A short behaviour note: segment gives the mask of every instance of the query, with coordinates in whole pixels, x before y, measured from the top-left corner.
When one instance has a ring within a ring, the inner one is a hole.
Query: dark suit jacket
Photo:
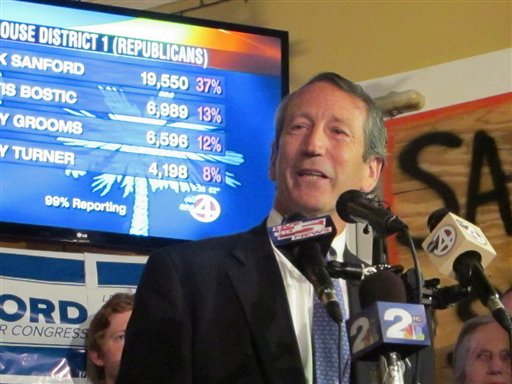
[[[149,258],[137,289],[134,310],[129,322],[120,370],[117,383],[161,384],[170,383],[188,384],[243,383],[302,384],[306,382],[283,281],[264,223],[247,232],[230,236],[175,245],[155,252]],[[356,283],[349,283],[350,310],[358,312],[359,302]]]

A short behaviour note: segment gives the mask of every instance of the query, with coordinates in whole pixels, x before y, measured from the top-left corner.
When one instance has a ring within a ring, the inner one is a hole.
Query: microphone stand
[[[404,384],[405,364],[401,360],[400,355],[396,352],[387,352],[384,356],[380,356],[380,368],[381,384]]]
[[[401,274],[404,268],[402,265],[376,264],[376,265],[366,266],[362,264],[357,264],[344,262],[340,262],[335,260],[327,261],[327,270],[331,278],[341,278],[347,280],[354,280],[359,281],[370,275],[380,271],[389,270],[397,274]]]
[[[398,352],[388,352],[380,357],[380,368],[381,384],[404,384],[405,365]],[[406,239],[413,258],[414,268],[413,272],[414,274],[413,280],[417,289],[413,301],[419,304],[424,304],[423,299],[424,294],[423,289],[423,281],[420,269],[418,258],[414,244],[406,226],[400,231],[399,235],[401,235]],[[413,375],[413,383],[419,383],[420,361],[420,352],[416,353],[415,365]]]

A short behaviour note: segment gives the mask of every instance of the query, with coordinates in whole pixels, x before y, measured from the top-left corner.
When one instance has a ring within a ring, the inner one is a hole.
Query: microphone
[[[438,287],[441,282],[439,278],[432,278],[427,280],[421,279],[423,281],[421,305],[429,306],[434,309],[445,309],[453,306],[458,302],[467,297],[470,293],[470,288],[461,286],[460,284],[442,287]],[[407,301],[412,302],[416,300],[418,296],[418,283],[416,277],[416,270],[412,268],[408,270],[400,276],[404,284],[407,294]]]
[[[289,252],[295,253],[297,246],[308,240],[315,240],[319,242],[322,254],[326,255],[336,234],[336,228],[330,215],[323,216],[315,218],[308,218],[298,212],[285,218],[282,224],[269,228],[268,232],[273,243],[278,248],[282,248]],[[295,261],[291,260],[293,264]]]
[[[307,218],[301,214],[293,214],[287,219],[285,223],[271,228],[269,230],[270,237],[276,247],[280,248],[292,263],[310,282],[313,286],[315,292],[320,300],[324,305],[330,317],[337,323],[341,323],[343,319],[341,310],[332,281],[327,270],[326,261],[324,256],[328,251],[336,232],[334,223],[329,215],[311,219]]]
[[[407,295],[405,287],[400,277],[395,273],[391,273],[388,271],[383,271],[371,276],[370,276],[361,284],[359,292],[360,298],[359,296],[361,307],[364,309],[379,301],[388,302],[407,303]]]
[[[347,326],[352,356],[355,359],[371,361],[377,361],[385,358],[387,365],[387,369],[399,369],[392,363],[397,361],[396,356],[404,358],[430,345],[429,328],[424,306],[419,304],[406,304],[406,291],[400,276],[391,271],[385,270],[371,275],[363,280],[360,287],[360,299],[362,311],[348,320]]]
[[[366,222],[373,228],[376,233],[383,237],[408,229],[407,225],[403,222],[387,208],[383,207],[381,203],[372,198],[367,194],[358,190],[347,190],[341,194],[336,203],[336,209],[339,216],[347,223]]]
[[[487,307],[499,324],[506,330],[512,330],[512,321],[500,300],[499,295],[485,274],[484,269],[495,257],[496,253],[481,230],[473,224],[450,212],[445,208],[440,208],[432,213],[428,219],[428,225],[431,232],[427,238],[423,241],[422,246],[431,260],[440,272],[456,279],[464,287],[470,287],[476,293],[483,305]]]
[[[331,277],[336,278],[341,278],[347,280],[362,280],[368,276],[383,270],[389,270],[396,273],[401,273],[404,268],[400,265],[378,264],[369,266],[362,263],[339,262],[339,261],[332,260],[327,263],[327,269]]]
[[[469,287],[463,287],[460,285],[451,285],[444,287],[436,287],[432,289],[432,307],[435,309],[445,309],[454,305],[461,300],[467,297],[470,293]]]
[[[480,254],[482,267],[486,267],[496,256],[496,252],[490,244],[480,228],[469,222],[450,212],[445,208],[440,208],[433,212],[429,217],[427,222],[430,233],[428,237],[423,241],[422,246],[427,253],[429,258],[440,272],[455,279],[456,272],[453,269],[454,263],[458,256],[466,252],[476,252]]]
[[[337,323],[341,323],[343,320],[341,309],[331,278],[328,273],[326,268],[325,259],[321,251],[320,245],[318,241],[312,240],[299,245],[298,252],[298,269],[313,285],[315,291],[320,300],[324,305],[330,317]]]

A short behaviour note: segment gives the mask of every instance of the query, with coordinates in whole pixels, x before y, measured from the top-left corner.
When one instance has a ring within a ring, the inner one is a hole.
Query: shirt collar
[[[269,214],[267,220],[267,227],[273,227],[278,225],[282,222],[283,218],[283,216],[276,211],[273,207]]]

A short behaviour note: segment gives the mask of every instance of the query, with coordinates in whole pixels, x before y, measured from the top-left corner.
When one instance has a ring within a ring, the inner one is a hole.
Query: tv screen
[[[273,191],[268,172],[275,109],[283,95],[288,92],[288,32],[80,2],[2,0],[0,32],[0,101],[0,230],[2,237],[85,243],[102,246],[155,248],[169,242],[223,235],[247,229],[261,221],[270,209]]]

